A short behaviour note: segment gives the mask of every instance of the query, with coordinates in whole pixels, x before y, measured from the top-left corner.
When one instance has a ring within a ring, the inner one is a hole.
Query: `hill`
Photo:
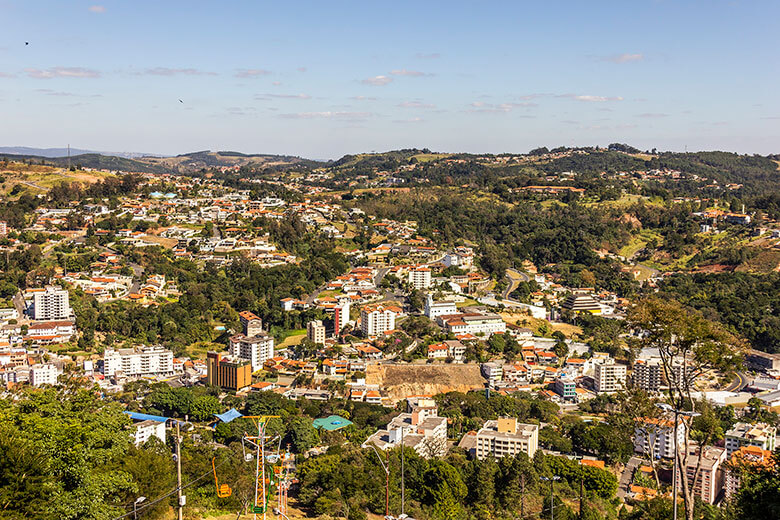
[[[484,388],[484,380],[480,372],[479,365],[474,364],[418,365],[386,365],[373,364],[368,366],[366,377],[366,384],[378,384],[391,399],[401,399],[415,395],[432,395],[454,391],[465,392]]]

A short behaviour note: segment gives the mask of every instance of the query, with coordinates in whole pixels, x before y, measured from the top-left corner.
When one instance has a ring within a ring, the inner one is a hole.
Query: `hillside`
[[[485,381],[480,372],[479,365],[475,364],[460,365],[456,364],[438,365],[386,365],[373,364],[368,367],[366,375],[366,384],[378,384],[385,394],[392,399],[401,399],[415,395],[431,395],[454,391],[465,392],[484,388]]]
[[[0,162],[0,176],[2,180],[0,184],[0,194],[7,196],[11,194],[15,195],[27,191],[36,194],[49,190],[54,186],[63,182],[77,182],[83,184],[91,184],[113,175],[102,172],[89,172],[81,170],[71,171],[59,167],[35,164],[29,165],[23,162],[10,162],[6,163]]]

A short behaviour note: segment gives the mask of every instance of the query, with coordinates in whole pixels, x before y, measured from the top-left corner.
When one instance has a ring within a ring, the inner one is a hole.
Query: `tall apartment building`
[[[402,311],[399,308],[382,304],[365,305],[361,311],[361,330],[365,336],[377,336],[394,329],[396,316]]]
[[[247,336],[255,336],[263,333],[262,324],[262,319],[257,316],[253,313],[249,311],[241,311],[239,315],[243,330],[243,334]]]
[[[408,277],[410,286],[416,289],[428,289],[431,285],[431,269],[427,267],[418,267],[416,268],[410,269]]]
[[[307,323],[307,338],[315,344],[324,345],[326,336],[326,330],[321,320],[313,320]]]
[[[577,401],[576,388],[576,384],[573,380],[563,377],[558,377],[555,381],[555,392],[565,401]]]
[[[402,441],[404,446],[413,448],[421,457],[426,458],[445,456],[447,449],[447,419],[438,415],[438,409],[433,399],[422,398],[415,400],[409,400],[407,404],[407,412],[400,414],[391,420],[385,429],[379,430],[364,442],[363,447],[367,447],[372,444],[383,450],[400,446]]]
[[[207,384],[235,391],[241,390],[250,386],[252,381],[251,377],[252,371],[252,366],[248,361],[235,359],[227,357],[222,357],[219,353],[211,351],[207,353]]]
[[[152,375],[166,375],[173,374],[173,352],[160,346],[143,346],[136,350],[132,348],[120,349],[106,349],[102,361],[102,373],[109,378],[119,372],[129,377],[134,377]]]
[[[762,449],[755,446],[747,446],[737,449],[728,459],[728,464],[725,465],[725,495],[727,500],[731,499],[738,491],[741,485],[741,476],[743,469],[753,466],[771,466],[773,463],[772,451]]]
[[[36,320],[50,321],[61,320],[65,320],[70,317],[71,313],[68,291],[57,287],[49,286],[43,291],[34,293],[33,308],[33,318]]]
[[[29,381],[32,386],[51,385],[56,385],[59,372],[55,366],[51,364],[37,364],[30,367],[29,377]]]
[[[725,446],[729,457],[736,451],[745,446],[753,446],[765,450],[774,451],[776,440],[776,428],[764,423],[751,424],[742,422],[738,422],[725,435]]]
[[[634,436],[634,452],[650,456],[654,459],[661,458],[665,458],[669,459],[674,457],[674,422],[666,419],[646,418],[638,420],[635,427]],[[685,432],[686,426],[681,420],[678,424],[677,439],[678,447],[684,446]]]
[[[253,372],[261,369],[266,361],[274,356],[274,338],[271,336],[261,331],[258,335],[248,336],[241,334],[236,334],[229,339],[229,349],[232,356],[237,359],[249,361]]]
[[[616,364],[612,358],[607,358],[601,364],[597,364],[594,369],[594,386],[597,393],[610,393],[618,391],[625,387],[627,370],[626,365]]]
[[[698,496],[704,503],[713,504],[725,486],[725,476],[723,464],[726,460],[726,450],[718,447],[708,447],[699,452],[699,447],[695,446],[685,460],[686,470],[688,481],[694,496]],[[701,464],[698,477],[694,483],[694,475],[701,457]],[[682,479],[679,479],[679,487],[682,488]]]
[[[663,372],[660,360],[656,359],[648,359],[646,360],[637,360],[633,367],[632,379],[634,386],[649,392],[655,392],[659,391],[663,380],[662,373]]]
[[[538,448],[538,438],[539,426],[535,425],[518,423],[516,418],[503,417],[496,420],[488,420],[476,434],[476,456],[480,461],[489,457],[500,458],[507,455],[512,456],[523,453],[532,458]]]

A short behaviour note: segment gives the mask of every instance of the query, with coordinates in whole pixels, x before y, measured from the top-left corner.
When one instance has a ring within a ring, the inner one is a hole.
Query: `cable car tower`
[[[252,420],[257,427],[257,436],[251,436],[244,433],[242,440],[242,447],[244,451],[244,457],[245,461],[250,461],[252,457],[251,449],[255,449],[255,486],[254,503],[250,510],[253,514],[254,520],[257,520],[257,515],[262,514],[263,520],[267,520],[267,515],[268,503],[270,500],[270,486],[273,482],[273,471],[269,472],[269,478],[266,480],[266,456],[265,452],[266,436],[265,431],[268,420],[274,418],[279,418],[279,416],[264,415],[262,416],[244,416],[244,418]],[[278,449],[275,458],[279,459]],[[269,458],[273,458],[273,453]]]

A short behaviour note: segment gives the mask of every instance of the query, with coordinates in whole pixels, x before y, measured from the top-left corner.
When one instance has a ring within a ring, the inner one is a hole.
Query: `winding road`
[[[504,291],[502,294],[502,299],[509,300],[509,296],[517,287],[520,282],[527,282],[531,279],[530,276],[525,273],[518,270],[512,268],[508,268],[505,273],[505,277],[509,279],[510,283],[508,287]]]

